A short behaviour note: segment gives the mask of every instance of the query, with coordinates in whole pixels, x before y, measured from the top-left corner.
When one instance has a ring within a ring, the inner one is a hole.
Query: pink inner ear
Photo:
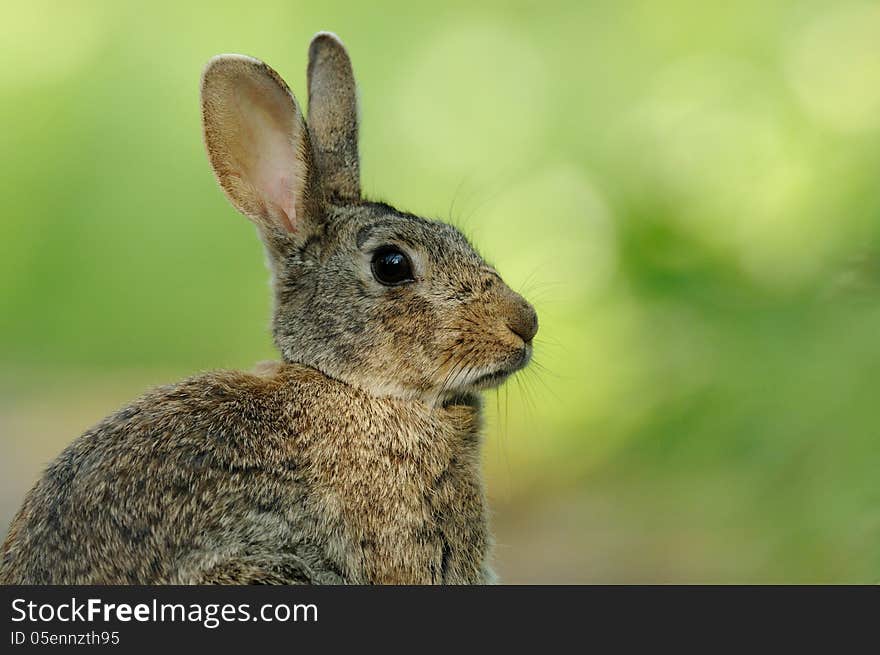
[[[237,115],[238,132],[229,142],[242,177],[255,191],[266,216],[288,232],[296,231],[298,217],[297,202],[303,191],[303,166],[297,145],[302,137],[302,127],[292,100],[285,91],[269,78],[241,77],[236,85],[234,110]]]

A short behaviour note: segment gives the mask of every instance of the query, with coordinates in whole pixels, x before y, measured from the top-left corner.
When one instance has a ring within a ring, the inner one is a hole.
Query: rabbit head
[[[350,60],[342,43],[332,34],[319,32],[310,45],[308,72],[308,121],[282,78],[263,62],[241,55],[220,55],[211,60],[203,73],[201,89],[204,138],[215,177],[232,204],[257,225],[268,255],[275,294],[272,332],[284,360],[312,366],[329,376],[376,394],[440,402],[496,385],[529,362],[538,319],[531,305],[509,288],[455,227],[397,210],[387,204],[364,199],[360,193],[356,89]]]

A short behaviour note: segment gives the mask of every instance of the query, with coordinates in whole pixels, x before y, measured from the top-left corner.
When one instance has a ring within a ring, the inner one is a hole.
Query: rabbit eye
[[[397,286],[414,280],[410,260],[401,250],[393,246],[386,246],[379,249],[374,253],[371,264],[372,272],[376,280],[380,283],[387,286]]]

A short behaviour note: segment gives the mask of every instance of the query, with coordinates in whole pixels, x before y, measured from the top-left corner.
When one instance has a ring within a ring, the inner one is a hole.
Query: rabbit
[[[213,173],[231,204],[255,224],[267,254],[274,294],[272,333],[281,361],[260,364],[256,372],[214,371],[152,390],[77,438],[48,468],[24,500],[3,545],[0,581],[5,584],[474,584],[494,583],[486,494],[481,474],[481,390],[495,387],[529,363],[539,320],[532,306],[503,282],[456,228],[365,199],[360,190],[356,88],[349,55],[337,36],[321,31],[309,45],[307,122],[283,78],[261,61],[244,55],[218,55],[208,62],[201,79],[203,136]]]

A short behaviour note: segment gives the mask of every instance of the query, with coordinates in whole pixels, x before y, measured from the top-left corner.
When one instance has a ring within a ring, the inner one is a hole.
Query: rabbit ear
[[[301,112],[290,90],[277,73],[261,61],[241,55],[218,55],[209,62],[202,76],[201,97],[204,138],[210,162],[216,177],[228,198],[236,208],[263,228],[291,233],[300,231],[307,219],[312,187],[311,154],[307,129]]]
[[[352,200],[360,198],[358,139],[358,124],[356,87],[350,60],[343,43],[332,33],[320,32],[312,40],[309,51],[308,78],[309,103],[308,123],[312,143],[323,190],[328,196]]]

